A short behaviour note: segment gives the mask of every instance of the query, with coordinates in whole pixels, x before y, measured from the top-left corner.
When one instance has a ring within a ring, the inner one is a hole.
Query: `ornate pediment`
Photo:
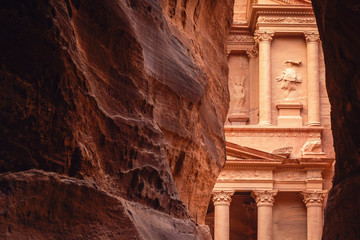
[[[240,159],[260,159],[265,160],[270,162],[273,161],[278,162],[282,162],[286,160],[286,157],[266,152],[252,148],[241,146],[227,141],[226,144],[226,152],[227,156],[234,157]]]

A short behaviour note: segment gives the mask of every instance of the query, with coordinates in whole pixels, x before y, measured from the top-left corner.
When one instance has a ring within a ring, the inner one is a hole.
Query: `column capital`
[[[304,191],[300,193],[302,194],[304,198],[303,200],[306,206],[309,207],[322,207],[324,199],[326,196],[328,191],[326,190],[304,190]]]
[[[258,207],[263,206],[273,206],[273,204],[275,200],[275,196],[277,195],[278,191],[276,190],[262,190],[264,191],[258,190],[254,190],[252,196],[255,200],[257,204]]]
[[[312,42],[319,43],[320,41],[319,34],[315,32],[304,32],[304,35],[307,43]]]
[[[253,59],[257,57],[258,55],[258,50],[254,48],[252,49],[250,49],[246,50],[246,53],[249,59]]]
[[[219,192],[213,192],[213,199],[212,199],[215,206],[218,205],[225,205],[229,206],[231,201],[231,196],[235,193],[233,192],[229,192],[221,191]]]
[[[255,41],[259,43],[260,42],[269,42],[269,44],[272,40],[273,35],[274,37],[274,32],[264,31],[255,31],[254,36]]]

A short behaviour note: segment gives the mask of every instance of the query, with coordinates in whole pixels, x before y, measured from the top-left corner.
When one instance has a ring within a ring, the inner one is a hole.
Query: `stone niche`
[[[227,120],[229,124],[234,125],[245,125],[249,120],[250,89],[249,72],[249,63],[247,55],[244,53],[236,53],[234,54],[230,54],[228,58],[229,72],[229,82],[230,102],[230,106]]]
[[[272,41],[271,60],[271,65],[273,70],[271,75],[272,87],[272,122],[280,126],[302,126],[307,120],[307,100],[306,57],[306,44],[303,36],[278,36]]]

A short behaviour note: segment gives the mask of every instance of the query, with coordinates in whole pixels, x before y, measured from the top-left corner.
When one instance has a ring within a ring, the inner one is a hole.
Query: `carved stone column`
[[[258,55],[258,50],[254,48],[246,51],[249,61],[249,90],[250,94],[251,93],[249,97],[249,106],[250,120],[253,113],[252,111],[254,108],[258,108],[258,104],[259,98],[258,94],[253,93],[257,92],[258,86],[256,72],[256,59]]]
[[[259,45],[259,125],[271,125],[271,54],[271,41],[274,34],[266,31],[262,32],[258,31],[255,34],[255,39]]]
[[[229,240],[230,224],[230,215],[229,210],[231,199],[232,194],[233,196],[233,192],[226,192],[223,191],[219,192],[214,192],[213,195],[213,199],[215,211],[214,222],[214,240]]]
[[[312,32],[304,33],[306,39],[307,45],[307,70],[308,92],[308,125],[316,126],[320,125],[320,97],[319,90],[320,90],[319,81],[319,34]]]
[[[304,200],[303,200],[306,205],[307,209],[307,240],[321,240],[322,234],[322,228],[323,226],[322,221],[323,201],[326,195],[327,191],[311,191],[307,190],[302,192],[303,196],[304,196]]]
[[[275,200],[274,198],[276,195],[278,191],[253,191],[253,196],[257,204],[258,210],[258,225],[257,223],[258,230],[257,239],[260,240],[271,240],[272,238],[272,227],[273,223],[272,214],[272,210],[273,204]]]

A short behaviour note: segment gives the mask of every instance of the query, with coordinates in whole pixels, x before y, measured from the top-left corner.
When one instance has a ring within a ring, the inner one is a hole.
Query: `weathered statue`
[[[302,81],[302,77],[297,74],[293,66],[299,66],[301,65],[301,61],[295,61],[287,60],[285,61],[286,67],[281,76],[277,77],[277,82],[283,81],[281,87],[281,89],[287,90],[286,100],[289,96],[290,92],[296,90],[296,83],[301,83]]]
[[[228,81],[232,83],[232,85],[230,89],[230,106],[231,110],[235,112],[244,108],[245,102],[245,91],[244,86],[245,80],[245,76],[236,76],[234,77],[230,77]]]

